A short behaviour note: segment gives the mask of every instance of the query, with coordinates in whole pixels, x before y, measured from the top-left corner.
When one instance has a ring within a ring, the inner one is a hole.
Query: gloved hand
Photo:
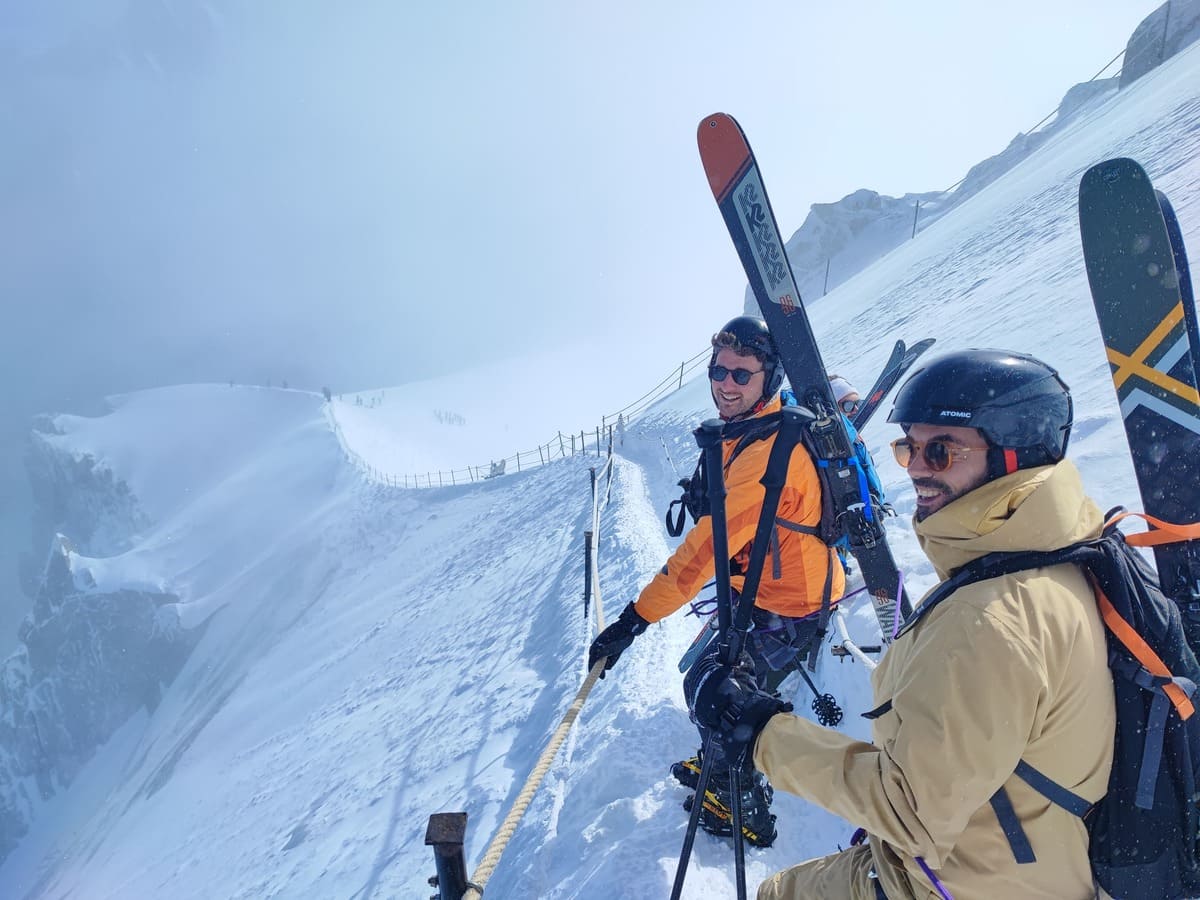
[[[607,657],[605,668],[599,677],[604,678],[604,673],[611,669],[623,652],[632,644],[634,639],[648,628],[650,624],[637,613],[632,602],[625,607],[615,622],[603,630],[593,642],[589,650],[588,670],[590,671],[601,657]]]
[[[775,714],[792,711],[792,705],[758,689],[749,674],[740,668],[732,668],[721,662],[718,654],[710,653],[697,660],[684,679],[684,693],[693,721],[702,726],[713,730],[726,756],[731,762],[740,763],[746,759],[759,733]]]

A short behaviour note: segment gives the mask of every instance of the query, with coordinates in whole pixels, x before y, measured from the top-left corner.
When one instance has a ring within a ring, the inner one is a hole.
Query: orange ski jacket
[[[755,605],[780,615],[798,618],[820,611],[826,581],[830,582],[830,603],[842,598],[846,577],[835,551],[816,536],[792,530],[791,525],[818,526],[821,514],[820,480],[809,454],[798,443],[789,462],[787,479],[781,496],[773,535]],[[711,518],[705,515],[689,531],[658,574],[644,588],[634,606],[639,615],[651,622],[662,620],[692,599],[715,573]],[[725,441],[723,449],[729,546],[734,560],[734,571],[745,571],[765,492],[761,482],[777,432],[748,445],[730,462],[737,441]],[[765,416],[782,409],[777,396],[756,415]],[[730,578],[734,589],[740,591],[745,580],[741,574]]]

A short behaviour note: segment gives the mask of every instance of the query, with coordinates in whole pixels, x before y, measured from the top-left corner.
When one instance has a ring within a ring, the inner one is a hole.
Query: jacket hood
[[[1102,513],[1093,501],[1085,495],[1080,475],[1072,462],[1065,460],[1054,465],[1022,470],[987,483],[955,500],[920,522],[914,521],[914,528],[922,548],[943,580],[971,561],[989,553],[1001,551],[1053,550],[1100,535],[1103,523]]]

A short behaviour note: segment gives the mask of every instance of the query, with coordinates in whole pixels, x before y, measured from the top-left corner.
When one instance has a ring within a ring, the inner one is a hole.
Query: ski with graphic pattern
[[[1079,194],[1079,219],[1085,262],[1094,303],[1115,386],[1145,513],[1170,523],[1189,524],[1200,520],[1200,341],[1182,236],[1174,212],[1165,196],[1155,191],[1143,167],[1131,159],[1117,158],[1093,166],[1082,177]],[[1200,540],[1153,547],[1162,589],[1180,605],[1191,645],[1200,648]]]

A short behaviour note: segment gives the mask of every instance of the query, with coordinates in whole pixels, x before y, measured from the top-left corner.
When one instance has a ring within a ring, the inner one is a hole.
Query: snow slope
[[[432,859],[422,840],[430,812],[469,812],[468,869],[476,862],[581,681],[589,633],[582,612],[582,533],[588,520],[590,457],[569,458],[531,471],[455,488],[408,491],[366,482],[346,460],[321,397],[294,391],[186,385],[129,395],[96,420],[60,416],[40,439],[46,460],[107,472],[139,513],[105,520],[104,555],[81,549],[67,555],[73,576],[46,615],[66,617],[124,587],[160,589],[195,647],[160,696],[108,733],[91,735],[99,749],[68,779],[40,783],[23,769],[38,750],[11,751],[26,722],[7,717],[17,696],[35,721],[52,722],[55,710],[29,699],[47,682],[29,655],[6,662],[0,721],[0,798],[33,797],[17,809],[28,831],[0,867],[3,896],[30,898],[428,897]],[[865,387],[896,338],[938,337],[940,350],[991,344],[1030,351],[1058,366],[1075,390],[1078,421],[1071,451],[1100,507],[1134,502],[1136,492],[1079,253],[1074,194],[1084,168],[1105,156],[1134,155],[1174,200],[1191,247],[1200,248],[1200,47],[1194,46],[1049,140],[1036,153],[920,234],[841,286],[813,311],[828,364]],[[488,896],[511,898],[660,898],[667,893],[684,831],[683,791],[666,776],[668,763],[693,751],[696,740],[682,703],[675,663],[697,626],[679,613],[643,637],[595,692],[488,886]],[[602,515],[601,581],[610,618],[634,595],[669,551],[660,515],[694,456],[688,429],[709,413],[706,384],[695,380],[630,425],[616,461],[612,499]],[[845,843],[851,826],[794,798],[779,796],[780,838],[773,849],[748,854],[750,888],[773,870]],[[912,590],[934,582],[908,526],[913,493],[885,450],[896,431],[879,419],[865,433],[898,512],[889,532]],[[379,416],[355,422],[349,448],[368,461],[404,443],[436,456],[455,433],[420,419]],[[848,711],[844,727],[862,736],[869,699],[863,666],[823,655],[819,677]],[[685,897],[726,898],[734,892],[728,844],[700,835]],[[453,393],[433,383],[409,400],[435,410]],[[786,164],[785,148],[756,147],[764,171]],[[853,627],[869,637],[871,613],[858,607]],[[470,453],[499,456],[509,448],[481,446]],[[800,709],[807,709],[807,689],[793,685]]]

